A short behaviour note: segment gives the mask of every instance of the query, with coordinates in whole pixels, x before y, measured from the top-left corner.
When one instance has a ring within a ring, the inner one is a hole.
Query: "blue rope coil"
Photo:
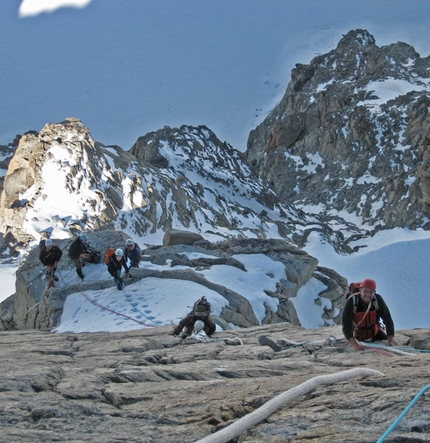
[[[386,437],[391,433],[401,420],[409,411],[415,404],[418,400],[424,393],[426,391],[430,388],[430,384],[421,389],[421,390],[410,403],[394,422],[392,424],[376,443],[380,443],[384,442]]]

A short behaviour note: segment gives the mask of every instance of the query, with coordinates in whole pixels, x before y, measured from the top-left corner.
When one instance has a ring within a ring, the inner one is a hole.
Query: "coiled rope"
[[[401,420],[409,411],[415,404],[422,395],[429,389],[430,389],[430,384],[421,389],[421,390],[410,403],[387,430],[376,443],[380,443],[384,442],[386,437],[390,434]]]

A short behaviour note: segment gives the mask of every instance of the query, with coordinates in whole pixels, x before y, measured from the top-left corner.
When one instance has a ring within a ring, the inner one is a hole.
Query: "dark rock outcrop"
[[[346,213],[345,218],[356,217],[370,226],[386,229],[395,227],[426,228],[430,214],[428,187],[428,153],[430,142],[430,93],[428,87],[430,67],[430,57],[423,58],[409,45],[401,42],[379,48],[373,37],[366,30],[355,30],[346,34],[331,52],[316,57],[307,65],[296,65],[284,97],[265,121],[250,134],[246,154],[247,162],[270,183],[281,201],[314,208],[321,214]]]

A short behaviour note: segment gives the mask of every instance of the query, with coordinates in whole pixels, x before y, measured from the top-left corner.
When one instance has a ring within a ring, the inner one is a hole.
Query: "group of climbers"
[[[364,341],[386,340],[391,347],[394,343],[394,324],[388,307],[381,295],[376,292],[376,281],[367,277],[361,283],[351,283],[342,315],[342,331],[348,343],[357,351],[365,349]],[[130,268],[138,267],[141,260],[141,250],[138,244],[131,239],[127,239],[125,243],[125,250],[111,248],[106,252],[105,261],[109,274],[113,277],[118,289],[122,290],[124,286],[123,275],[128,276]],[[182,338],[190,336],[198,323],[208,337],[216,331],[216,326],[211,317],[211,305],[203,296],[194,305],[192,309],[179,323],[173,330],[172,335],[181,335]],[[83,267],[88,262],[100,262],[100,253],[89,247],[87,234],[82,233],[70,245],[68,252],[69,257],[75,265],[77,275],[84,281]],[[39,259],[46,268],[46,278],[49,286],[54,286],[54,281],[59,281],[55,273],[63,253],[59,247],[53,244],[51,239],[41,240]],[[125,274],[121,274],[124,268]]]
[[[141,260],[141,249],[137,243],[131,239],[127,239],[125,243],[125,249],[120,249],[108,248],[105,254],[104,262],[107,266],[108,273],[113,277],[118,290],[122,290],[125,286],[123,278],[129,274],[130,268],[138,268]],[[194,303],[192,310],[181,320],[172,333],[172,335],[180,335],[184,338],[192,334],[193,330],[198,326],[205,332],[207,336],[211,336],[216,330],[216,326],[211,317],[211,304],[204,296]],[[88,242],[88,236],[83,232],[73,240],[68,250],[68,256],[75,266],[76,272],[80,279],[84,281],[83,267],[88,263],[98,263],[100,260],[100,253],[91,248]],[[49,283],[47,287],[54,286],[53,280],[58,281],[58,277],[54,274],[58,268],[58,264],[63,254],[60,248],[54,245],[51,239],[40,241],[40,260],[46,268],[46,277]],[[184,328],[184,333],[180,333]]]
[[[121,249],[112,249],[114,252],[106,263],[109,274],[113,277],[118,289],[123,289],[124,283],[121,275],[122,267],[128,275],[130,268],[138,267],[141,260],[141,249],[138,244],[131,239],[127,239],[125,243],[125,252]],[[83,267],[88,263],[99,263],[101,258],[101,253],[89,246],[87,234],[82,233],[73,240],[68,249],[68,256],[74,265],[78,276],[83,282],[85,278],[83,271]],[[51,239],[41,239],[39,246],[40,248],[39,259],[46,269],[46,278],[48,283],[48,287],[54,286],[54,281],[58,281],[58,277],[54,274],[58,268],[58,264],[63,254],[62,250],[58,246],[54,245]]]

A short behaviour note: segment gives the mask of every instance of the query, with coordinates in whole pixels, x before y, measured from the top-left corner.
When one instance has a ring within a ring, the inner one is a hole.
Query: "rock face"
[[[285,265],[285,277],[276,282],[276,290],[266,294],[278,301],[276,312],[268,306],[264,306],[265,315],[262,324],[277,323],[287,321],[300,327],[300,321],[292,301],[302,287],[312,280],[317,280],[322,283],[324,289],[314,295],[314,303],[331,307],[324,309],[322,320],[323,325],[334,325],[340,323],[347,283],[345,279],[333,271],[319,267],[317,260],[284,240],[236,239],[215,244],[206,241],[194,233],[173,230],[165,236],[165,246],[148,247],[144,252],[142,260],[163,266],[162,270],[156,270],[143,267],[130,269],[134,281],[149,277],[175,279],[192,281],[217,292],[227,300],[227,305],[223,309],[217,322],[224,329],[235,327],[252,327],[260,324],[251,304],[246,297],[246,289],[239,293],[219,283],[208,280],[199,272],[220,265],[237,267],[246,272],[244,265],[233,257],[238,254],[263,254]],[[77,291],[76,284],[46,289],[46,282],[43,278],[44,270],[39,261],[39,249],[35,248],[29,254],[17,273],[16,294],[0,304],[0,330],[29,329],[52,329],[58,325],[67,296]],[[119,231],[100,231],[88,234],[90,246],[104,254],[107,245],[122,245],[129,236]],[[64,251],[58,267],[62,275],[74,274],[75,268],[67,254],[71,240],[66,239],[54,242]],[[79,283],[79,291],[103,289],[115,285],[111,278],[103,280]],[[201,258],[189,259],[188,255],[201,254]]]
[[[80,120],[71,118],[59,124],[47,124],[40,133],[29,132],[21,138],[12,158],[8,162],[8,168],[0,201],[0,251],[8,249],[15,254],[38,241],[42,233],[47,232],[54,238],[63,238],[80,232],[118,229],[135,233],[136,237],[161,236],[170,229],[186,230],[216,240],[223,240],[232,237],[266,238],[274,233],[283,238],[303,237],[304,225],[318,226],[330,236],[337,237],[330,226],[322,228],[316,216],[310,217],[288,205],[280,205],[276,195],[243,161],[239,152],[220,140],[206,127],[165,128],[138,140],[129,153],[116,146],[107,147],[94,141],[89,131]],[[59,196],[56,201],[52,202],[52,190],[54,185]],[[50,208],[54,203],[58,212],[52,216]],[[58,200],[68,202],[68,206],[58,204]]]
[[[382,372],[384,376],[361,377],[342,382],[320,386],[294,399],[240,435],[238,442],[255,442],[375,443],[428,382],[429,354],[424,352],[411,355],[386,355],[372,351],[354,352],[345,343],[332,346],[323,343],[329,334],[340,335],[340,326],[306,330],[287,324],[280,324],[216,333],[208,343],[181,344],[180,340],[168,335],[170,328],[154,328],[124,333],[56,334],[40,331],[16,331],[0,333],[0,359],[2,363],[2,376],[0,380],[0,443],[19,442],[89,441],[99,443],[123,441],[145,443],[155,442],[174,443],[196,442],[250,414],[273,398],[318,376],[337,373],[354,368],[370,368]],[[427,393],[420,398],[385,441],[426,442],[430,440]],[[430,349],[430,330],[410,330],[396,334],[397,344]],[[282,344],[287,339],[304,344],[300,346],[283,347],[278,353],[266,345],[260,345],[264,336]]]
[[[0,330],[27,329],[46,329],[51,328],[59,322],[63,309],[64,302],[70,293],[76,292],[76,284],[67,287],[46,289],[45,269],[39,260],[40,248],[36,247],[31,250],[23,264],[17,271],[16,282],[16,293],[0,304]],[[128,236],[120,231],[102,231],[89,234],[89,243],[92,248],[104,254],[107,245],[114,244],[124,244]],[[59,271],[65,273],[75,273],[74,263],[68,258],[67,254],[72,238],[62,240],[55,240],[55,245],[61,249],[63,254],[59,264]],[[112,285],[112,281],[108,280],[81,284],[87,289],[105,288]]]
[[[430,74],[430,57],[423,58],[409,45],[401,42],[382,47],[377,46],[375,40],[366,30],[355,30],[346,34],[331,52],[316,57],[307,65],[296,65],[284,97],[265,121],[250,134],[246,156],[248,163],[269,182],[281,200],[297,206],[315,206],[315,212],[328,216],[342,211],[362,220],[363,224],[379,228],[407,227],[414,229],[421,227],[428,229],[430,208],[428,175],[430,140],[430,93],[428,85]]]
[[[287,278],[271,296],[279,299],[278,311],[267,309],[264,323],[283,321],[299,324],[291,299],[306,282],[317,278],[327,289],[316,296],[318,303],[323,296],[330,301],[331,308],[326,310],[323,320],[329,325],[339,323],[346,281],[333,270],[319,268],[316,260],[297,249],[305,245],[309,236],[314,233],[341,253],[348,254],[359,248],[358,241],[385,228],[401,227],[429,229],[429,97],[428,86],[430,58],[422,58],[406,43],[398,43],[380,48],[368,31],[356,30],[346,34],[332,52],[317,57],[308,65],[297,65],[284,97],[268,118],[251,135],[245,156],[218,138],[207,126],[173,128],[167,127],[140,137],[128,153],[116,146],[105,146],[94,141],[89,131],[78,118],[69,118],[59,124],[48,124],[39,132],[31,131],[1,150],[3,167],[8,168],[0,199],[0,252],[4,256],[28,257],[18,273],[16,295],[1,304],[0,327],[4,329],[25,328],[49,328],[56,324],[68,289],[61,294],[55,290],[44,292],[36,269],[37,259],[36,245],[43,234],[50,234],[65,247],[72,236],[82,231],[100,233],[117,231],[121,237],[126,232],[143,240],[163,238],[164,247],[202,243],[213,251],[219,242],[217,259],[235,267],[232,253],[263,253],[285,263]],[[206,285],[194,269],[216,263],[191,262],[171,249],[161,250],[157,248],[147,250],[151,260],[163,261],[166,255],[175,263],[185,263],[190,269],[186,272],[168,271],[178,278],[193,278]],[[222,319],[241,327],[255,326],[255,319],[245,302],[230,294],[231,302]],[[400,88],[409,87],[407,94],[400,92],[384,102],[378,95],[380,87]],[[63,193],[53,201],[52,188]],[[148,274],[138,271],[142,279]],[[72,265],[65,259],[66,269]]]

